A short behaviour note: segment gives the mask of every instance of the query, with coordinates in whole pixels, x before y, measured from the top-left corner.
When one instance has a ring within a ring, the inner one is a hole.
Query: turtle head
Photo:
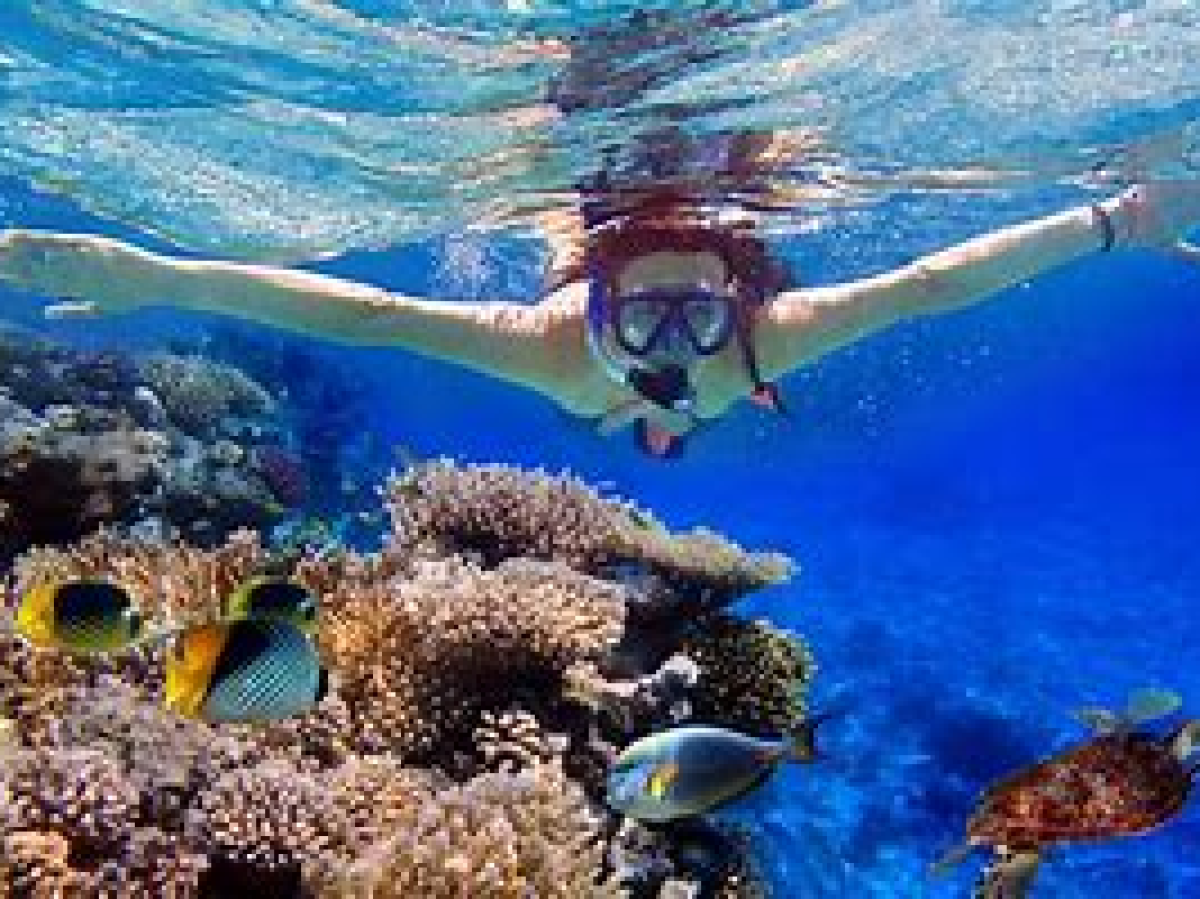
[[[1200,748],[1200,719],[1189,719],[1174,731],[1168,739],[1167,744],[1173,756],[1181,762],[1187,762]]]

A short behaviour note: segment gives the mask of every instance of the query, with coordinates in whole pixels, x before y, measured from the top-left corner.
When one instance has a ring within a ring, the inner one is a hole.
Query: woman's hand
[[[1191,259],[1200,258],[1200,250],[1185,239],[1187,232],[1200,227],[1200,180],[1163,180],[1138,184],[1116,198],[1115,207],[1118,242],[1130,246],[1177,251]]]
[[[23,290],[68,299],[47,308],[47,316],[128,312],[148,304],[152,300],[135,276],[139,262],[146,254],[142,251],[114,239],[95,236],[21,230],[0,230],[0,278]]]

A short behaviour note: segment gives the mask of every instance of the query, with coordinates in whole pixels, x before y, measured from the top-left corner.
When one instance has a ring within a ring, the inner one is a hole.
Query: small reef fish
[[[118,651],[129,647],[143,638],[144,621],[129,593],[119,586],[102,580],[72,580],[37,584],[22,595],[16,616],[16,631],[34,646],[74,653],[101,653]]]
[[[809,719],[795,736],[781,740],[763,740],[714,726],[685,726],[653,734],[635,742],[621,753],[608,774],[606,799],[611,808],[627,816],[645,822],[660,823],[702,815],[757,788],[771,775],[778,764],[786,760],[808,762],[816,758],[814,736],[816,727],[825,716]]]
[[[223,618],[234,620],[253,618],[280,620],[289,622],[311,637],[316,629],[318,608],[316,597],[305,587],[286,578],[263,576],[249,579],[230,595],[221,599],[221,614]]]
[[[311,640],[297,627],[288,621],[260,618],[247,618],[242,620],[210,622],[190,627],[176,635],[166,654],[164,702],[166,708],[188,718],[198,718],[212,723],[265,721],[289,717],[306,712],[321,700],[328,690],[328,678]]]

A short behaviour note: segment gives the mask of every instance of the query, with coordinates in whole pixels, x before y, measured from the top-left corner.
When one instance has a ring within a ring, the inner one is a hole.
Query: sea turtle
[[[1181,704],[1177,694],[1159,690],[1140,690],[1132,694],[1123,713],[1094,708],[1081,710],[1075,716],[1094,730],[1093,738],[1004,778],[986,790],[968,823],[966,844],[950,853],[935,869],[943,869],[963,859],[976,846],[990,846],[996,855],[976,886],[975,899],[1019,899],[1025,895],[1047,850],[1058,845],[1145,833],[1167,822],[1183,808],[1199,765],[1187,761],[1200,744],[1200,719],[1189,720],[1162,737],[1138,728],[1145,723],[1173,713]]]

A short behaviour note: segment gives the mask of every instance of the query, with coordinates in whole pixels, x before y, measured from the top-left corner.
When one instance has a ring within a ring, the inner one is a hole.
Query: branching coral
[[[597,879],[602,867],[602,819],[556,763],[534,765],[518,773],[483,774],[462,785],[445,788],[428,797],[406,823],[397,823],[391,837],[370,848],[346,878],[357,886],[354,895],[369,895],[377,899],[456,899],[467,896],[495,899],[599,899],[624,895],[615,883]]]
[[[177,839],[152,827],[141,827],[140,793],[117,761],[98,751],[59,749],[9,752],[0,775],[0,876],[13,896],[128,897],[135,899],[168,896],[195,896],[205,859],[182,846]]]
[[[563,673],[573,662],[601,656],[621,635],[624,610],[622,590],[559,565],[514,559],[489,572],[456,558],[420,564],[412,577],[335,593],[327,603],[321,639],[336,676],[338,692],[349,703],[363,751],[392,751],[413,759],[429,757],[435,764],[472,747],[471,737],[485,710],[507,710],[515,701],[542,702],[558,694]]]
[[[210,861],[210,890],[220,895],[264,895],[285,897],[299,894],[302,863],[322,856],[338,839],[338,821],[332,795],[314,780],[288,763],[273,761],[227,773],[202,793],[186,817],[185,831],[189,844],[205,847]]]
[[[217,614],[220,600],[251,575],[267,565],[269,557],[255,532],[242,530],[233,534],[219,547],[209,550],[199,549],[180,542],[166,543],[128,538],[109,532],[100,531],[65,549],[45,547],[29,551],[16,562],[9,592],[9,606],[13,605],[22,593],[35,584],[74,578],[104,578],[128,589],[151,621],[163,625]]]
[[[701,884],[723,896],[754,896],[737,848],[700,873],[689,869],[696,840],[673,832],[651,839],[648,854],[614,852],[615,818],[601,802],[605,773],[618,748],[645,731],[702,718],[754,731],[784,731],[803,716],[802,689],[814,673],[810,654],[792,637],[713,608],[786,572],[777,557],[752,555],[705,531],[676,537],[630,504],[604,499],[574,479],[436,462],[392,483],[388,494],[397,534],[379,553],[269,551],[252,532],[240,532],[213,549],[99,532],[68,548],[31,550],[17,561],[4,590],[8,615],[30,585],[74,577],[106,577],[129,588],[154,626],[173,626],[217,615],[219,599],[254,573],[292,577],[316,593],[319,605],[318,649],[331,674],[331,694],[305,716],[252,726],[216,726],[169,717],[161,710],[159,648],[154,644],[120,656],[71,658],[32,649],[10,633],[0,633],[0,717],[16,723],[0,781],[0,895],[208,898],[246,895],[434,899],[570,899],[632,895],[644,899]]]

